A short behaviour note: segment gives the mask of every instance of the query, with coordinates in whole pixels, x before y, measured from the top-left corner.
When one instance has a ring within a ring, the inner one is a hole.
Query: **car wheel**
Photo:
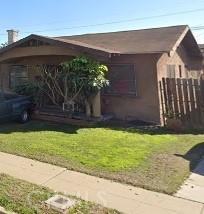
[[[21,123],[25,123],[29,121],[29,112],[26,110],[25,110],[21,113],[19,121]]]

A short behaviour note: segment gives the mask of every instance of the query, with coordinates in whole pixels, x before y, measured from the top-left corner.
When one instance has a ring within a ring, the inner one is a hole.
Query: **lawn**
[[[204,134],[173,134],[163,131],[156,131],[152,132],[146,131],[141,132],[140,130],[129,128],[104,127],[86,128],[43,122],[33,121],[27,124],[23,124],[9,123],[0,125],[0,151],[11,153],[66,167],[70,169],[107,178],[161,192],[171,194],[175,192],[201,158],[204,153]]]
[[[3,206],[7,210],[15,212],[21,214],[59,214],[59,212],[49,209],[45,206],[43,202],[54,195],[54,192],[46,188],[41,187],[21,180],[15,179],[9,176],[0,173],[0,206]],[[103,208],[102,206],[80,200],[75,198],[78,202],[76,206],[69,210],[68,214],[80,214],[78,213],[89,214],[93,213],[96,214],[119,214],[119,212],[109,209]]]

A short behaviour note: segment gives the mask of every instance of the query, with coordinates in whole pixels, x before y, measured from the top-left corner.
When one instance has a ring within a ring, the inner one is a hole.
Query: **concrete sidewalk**
[[[185,182],[182,186],[180,190],[175,194],[175,196],[194,201],[202,203],[204,203],[204,158],[198,165],[194,171],[192,172],[190,176]]]
[[[5,173],[14,177],[18,178],[53,189],[55,191],[61,192],[79,197],[86,200],[98,203],[106,207],[112,208],[125,213],[136,214],[187,214],[204,214],[204,204],[190,201],[183,199],[159,193],[157,193],[134,187],[87,175],[80,173],[67,170],[63,168],[40,162],[4,153],[0,153],[0,173]]]
[[[0,214],[15,214],[17,213],[7,211],[2,207],[0,207]]]

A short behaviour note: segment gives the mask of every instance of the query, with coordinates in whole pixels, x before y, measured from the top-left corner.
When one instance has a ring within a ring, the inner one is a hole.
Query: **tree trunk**
[[[93,114],[93,117],[100,118],[101,116],[101,100],[100,91],[98,91],[98,92],[92,99]]]

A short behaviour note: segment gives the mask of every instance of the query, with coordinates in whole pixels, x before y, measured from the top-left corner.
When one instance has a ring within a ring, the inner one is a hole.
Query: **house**
[[[109,113],[113,114],[115,118],[126,120],[136,119],[153,122],[159,124],[161,123],[161,114],[160,93],[158,85],[158,81],[163,77],[176,78],[190,78],[188,77],[198,78],[202,70],[202,55],[197,43],[189,27],[185,25],[177,26],[149,29],[117,32],[55,37],[48,37],[36,35],[31,35],[25,38],[15,42],[17,33],[14,31],[9,31],[9,45],[0,50],[1,78],[1,82],[6,90],[11,90],[17,85],[29,80],[33,80],[39,76],[32,68],[40,64],[57,64],[83,54],[94,58],[103,63],[107,64],[109,68],[108,77],[110,81],[110,85],[101,95],[101,109],[102,113]]]
[[[203,67],[204,65],[204,44],[199,44],[199,47],[201,52],[203,56]]]
[[[199,44],[199,47],[203,57],[203,66],[204,64],[204,44]]]
[[[202,54],[204,55],[204,44],[199,44],[199,48],[200,48]]]

